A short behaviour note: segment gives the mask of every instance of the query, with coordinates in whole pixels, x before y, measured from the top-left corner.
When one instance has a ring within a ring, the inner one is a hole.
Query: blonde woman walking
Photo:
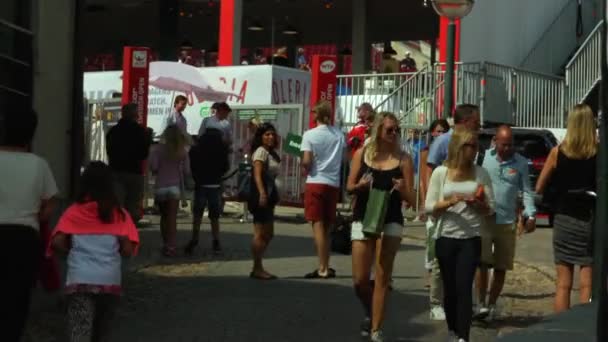
[[[554,204],[553,247],[557,274],[556,291],[554,306],[555,313],[570,309],[570,298],[573,282],[574,266],[580,266],[579,294],[581,303],[588,303],[591,297],[592,277],[592,236],[595,200],[589,192],[596,192],[596,160],[598,149],[596,130],[596,122],[591,108],[586,105],[577,105],[569,112],[566,136],[561,145],[552,149],[540,175],[536,187],[536,192],[542,194],[546,189],[550,180],[554,191],[550,196],[557,199]]]

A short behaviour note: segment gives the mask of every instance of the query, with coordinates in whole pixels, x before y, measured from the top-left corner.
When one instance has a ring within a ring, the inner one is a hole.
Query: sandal
[[[325,279],[334,278],[336,277],[336,273],[335,269],[331,268],[329,268],[327,274],[323,277],[320,273],[319,275],[319,270],[317,269],[305,275],[304,278],[309,279]]]
[[[177,255],[176,248],[174,247],[164,246],[162,249],[162,255],[166,257],[174,257]]]
[[[268,280],[274,280],[278,279],[275,275],[263,276],[261,276],[254,273],[256,272],[251,272],[249,276],[252,279],[267,281]]]

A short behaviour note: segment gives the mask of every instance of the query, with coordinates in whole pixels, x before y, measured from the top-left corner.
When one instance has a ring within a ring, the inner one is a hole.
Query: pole
[[[456,26],[455,22],[452,18],[448,25],[448,33],[447,48],[446,65],[444,85],[445,92],[444,96],[445,100],[444,111],[444,118],[448,118],[452,116],[452,109],[454,106],[454,75],[455,53],[455,44]]]
[[[597,341],[604,341],[608,340],[608,326],[605,321],[608,319],[608,304],[607,281],[608,272],[606,268],[608,265],[608,232],[606,228],[608,225],[608,214],[605,209],[608,204],[607,200],[608,192],[608,122],[607,118],[608,112],[608,75],[607,40],[608,38],[606,26],[608,0],[602,6],[603,12],[604,24],[602,28],[601,68],[602,74],[600,88],[600,97],[599,130],[600,138],[598,170],[598,195],[596,207],[596,215],[594,229],[594,255],[593,278],[593,300],[597,305],[597,316],[596,327]]]
[[[271,65],[274,65],[275,45],[275,18],[276,17],[272,16],[271,21]]]

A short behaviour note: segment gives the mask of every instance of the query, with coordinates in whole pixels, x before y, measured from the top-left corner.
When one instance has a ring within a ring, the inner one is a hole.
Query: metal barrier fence
[[[567,100],[565,105],[567,109],[584,100],[592,89],[601,81],[601,66],[602,30],[604,20],[596,25],[594,29],[576,53],[571,61],[566,67],[565,83],[566,87],[566,98]]]

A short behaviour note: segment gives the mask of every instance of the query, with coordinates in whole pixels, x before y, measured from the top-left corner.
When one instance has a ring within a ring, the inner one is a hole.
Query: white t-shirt
[[[452,238],[457,238],[464,239],[479,236],[482,221],[482,217],[475,209],[468,205],[463,200],[447,209],[443,216],[441,231],[441,236]],[[465,197],[474,196],[479,185],[476,181],[467,181],[457,182],[446,180],[443,191],[443,198],[450,198],[454,195],[460,195]]]
[[[41,201],[49,199],[56,195],[58,192],[57,186],[49,166],[45,160],[33,154],[29,153],[5,151],[0,151],[0,187],[0,224],[12,224],[29,226],[38,229],[39,227],[38,216],[40,209]]]
[[[220,120],[216,115],[212,116],[208,117],[203,120],[199,129],[199,136],[203,135],[207,129],[211,128],[220,130],[223,134],[224,140],[230,148],[232,144],[232,128],[229,120],[227,119]]]
[[[324,184],[336,187],[340,187],[340,173],[345,147],[345,138],[343,132],[334,127],[325,125],[320,125],[315,128],[309,130],[304,133],[301,145],[301,152],[309,151],[313,153],[313,163],[306,182],[313,184]]]

